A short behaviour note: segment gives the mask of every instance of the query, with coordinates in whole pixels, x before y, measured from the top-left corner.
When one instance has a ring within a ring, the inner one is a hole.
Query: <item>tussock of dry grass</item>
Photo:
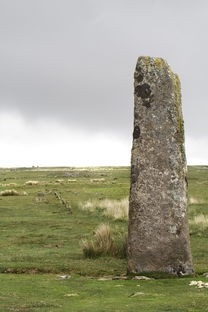
[[[15,187],[18,185],[15,183],[10,183],[6,184],[1,184],[2,187]]]
[[[118,241],[116,242],[113,236],[112,231],[109,225],[107,224],[100,224],[95,230],[93,239],[89,240],[82,240],[81,243],[81,247],[86,258],[95,258],[101,256],[109,256],[122,257],[126,257],[126,239],[123,239],[123,241]]]
[[[24,196],[29,195],[25,192],[19,192],[13,189],[11,190],[5,190],[0,192],[0,196],[22,196],[20,195]]]
[[[190,197],[189,200],[189,204],[197,204],[195,205],[199,204],[203,204],[206,203],[204,200],[193,197]]]
[[[105,182],[105,179],[103,178],[97,178],[95,179],[96,178],[92,179],[91,178],[90,182],[95,183],[101,183]]]
[[[199,227],[202,229],[208,228],[208,216],[203,214],[200,214],[196,216],[191,220],[190,219],[190,224],[195,225],[201,226]]]
[[[38,185],[39,183],[39,181],[34,181],[30,180],[30,181],[25,182],[25,185],[33,186],[34,185]]]
[[[97,228],[94,233],[94,238],[90,240],[82,240],[81,242],[81,246],[85,257],[92,258],[103,255],[108,255],[112,254],[113,250],[114,243],[113,242],[112,233],[109,225],[105,224],[100,224]]]
[[[27,192],[23,191],[24,192],[20,192],[20,195],[27,196],[29,194]]]
[[[90,211],[92,212],[97,210],[95,209],[101,209],[103,210],[103,214],[107,216],[112,217],[116,219],[126,219],[128,218],[128,214],[129,202],[128,198],[123,198],[125,199],[117,200],[112,200],[108,199],[100,200],[89,200],[84,203],[85,204],[80,205],[82,209],[85,209]]]
[[[100,224],[97,228],[95,232],[95,236],[96,240],[98,243],[99,248],[100,248],[106,252],[106,253],[113,248],[113,241],[111,229],[109,225],[105,224]]]
[[[54,182],[62,184],[64,183],[64,179],[58,179]]]
[[[5,191],[1,191],[0,194],[2,196],[18,196],[21,194],[15,190],[3,190]]]

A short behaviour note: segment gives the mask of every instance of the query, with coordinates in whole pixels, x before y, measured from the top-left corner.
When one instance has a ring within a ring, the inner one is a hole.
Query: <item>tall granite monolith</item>
[[[191,255],[187,214],[187,171],[184,144],[184,132],[181,102],[180,82],[178,76],[174,74],[168,64],[162,58],[138,57],[134,78],[134,91],[135,95],[133,143],[131,165],[131,181],[129,215],[128,260],[128,271],[133,273],[146,272],[165,272],[176,275],[193,274],[192,259]]]

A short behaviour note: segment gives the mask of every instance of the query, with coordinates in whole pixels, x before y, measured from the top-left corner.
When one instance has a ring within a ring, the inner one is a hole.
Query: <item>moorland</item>
[[[208,282],[208,277],[202,276],[208,269],[208,166],[192,166],[188,168],[189,219],[191,244],[195,273],[193,277],[168,278],[161,275],[151,276],[151,280],[135,280],[130,277],[126,280],[113,278],[126,276],[126,268],[125,241],[127,233],[128,219],[127,215],[130,171],[130,167],[64,168],[26,168],[0,169],[0,279],[1,283],[0,292],[0,311],[84,311],[128,311],[161,312],[170,311],[179,312],[208,311],[207,299],[208,295],[208,288],[189,285],[192,280],[197,281]],[[110,231],[110,249],[102,251],[102,247],[96,243],[97,231],[101,225]]]

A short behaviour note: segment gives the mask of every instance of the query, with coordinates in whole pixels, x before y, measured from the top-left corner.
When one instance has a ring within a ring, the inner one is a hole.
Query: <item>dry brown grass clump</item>
[[[204,200],[193,197],[190,197],[189,200],[189,204],[197,204],[195,205],[199,204],[203,204],[206,203]]]
[[[62,184],[64,183],[64,179],[58,179],[54,182]]]
[[[90,182],[95,183],[101,183],[105,182],[105,179],[103,178],[93,178],[95,179],[91,179]]]
[[[20,192],[20,195],[27,196],[29,194],[27,192],[23,191],[24,192]]]
[[[18,185],[15,183],[9,183],[7,184],[3,184],[0,186],[5,187],[15,187]]]
[[[18,196],[21,194],[17,191],[12,189],[13,190],[5,190],[0,192],[0,196]]]
[[[195,225],[201,226],[199,227],[203,230],[207,228],[208,228],[208,216],[203,214],[198,214],[200,215],[196,215],[191,221],[190,219],[190,224]]]
[[[95,230],[93,239],[89,240],[85,240],[87,239],[81,241],[81,246],[85,257],[88,258],[95,258],[101,256],[113,256],[117,257],[122,258],[126,257],[126,240],[125,238],[122,242],[114,239],[111,228],[108,224],[100,224]]]
[[[0,196],[26,196],[28,195],[27,192],[19,192],[13,189],[9,190],[5,190],[0,192]]]
[[[34,185],[38,185],[39,183],[39,181],[34,181],[30,180],[30,181],[25,182],[25,185],[33,186]]]
[[[129,201],[127,197],[126,198],[119,200],[106,199],[102,200],[89,200],[85,202],[85,203],[81,205],[81,208],[84,209],[91,211],[95,211],[97,209],[101,209],[103,210],[103,214],[107,216],[112,217],[116,219],[127,219],[128,217],[128,215]]]
[[[103,224],[102,224],[95,230],[94,234],[94,238],[90,240],[86,240],[86,239],[81,241],[81,247],[83,251],[85,257],[90,258],[94,258],[103,255],[107,255],[111,254],[113,246],[113,242],[112,235],[109,225]]]

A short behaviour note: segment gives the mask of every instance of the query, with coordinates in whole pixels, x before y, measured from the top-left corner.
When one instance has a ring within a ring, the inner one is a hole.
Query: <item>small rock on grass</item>
[[[127,276],[116,276],[111,279],[115,280],[127,280],[128,279]]]
[[[69,297],[73,297],[80,296],[76,293],[68,293],[70,294],[66,294],[63,296]]]
[[[112,280],[112,277],[102,277],[98,278],[98,281],[107,281]]]
[[[100,281],[115,280],[132,280],[130,279],[135,280],[152,280],[155,278],[151,278],[144,276],[135,276],[132,278],[131,278],[127,276],[116,276],[112,277],[101,277],[97,279]]]
[[[153,280],[153,278],[145,277],[147,276],[135,276],[131,279],[136,280]]]
[[[136,292],[132,294],[128,297],[134,297],[142,295],[144,295],[144,293],[142,292]]]
[[[208,272],[204,273],[203,274],[204,277],[208,277]]]
[[[57,277],[59,278],[57,279],[68,279],[72,277],[69,275],[61,275]]]
[[[208,283],[200,281],[191,281],[189,284],[189,286],[196,286],[198,288],[208,288]]]

